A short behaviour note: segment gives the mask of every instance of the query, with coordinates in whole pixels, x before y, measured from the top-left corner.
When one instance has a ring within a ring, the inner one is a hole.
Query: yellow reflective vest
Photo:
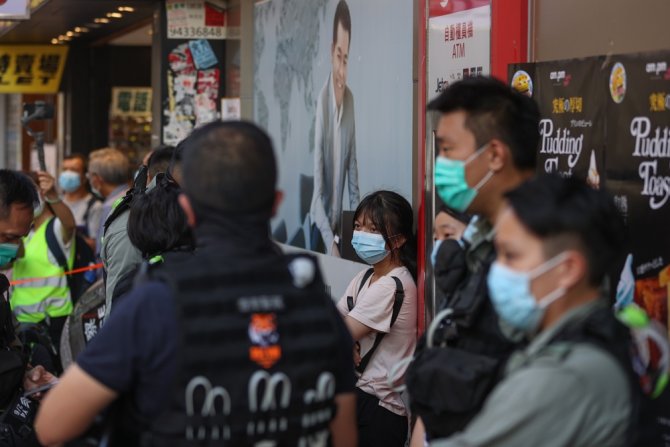
[[[37,323],[48,317],[63,317],[72,313],[73,306],[66,278],[63,274],[64,270],[53,257],[53,262],[49,260],[49,251],[46,236],[46,229],[49,221],[46,221],[30,235],[23,239],[25,255],[14,262],[12,275],[13,281],[36,278],[37,280],[15,285],[10,301],[11,307],[18,321],[25,323]],[[68,256],[68,270],[71,270],[74,262],[75,242],[73,237]]]

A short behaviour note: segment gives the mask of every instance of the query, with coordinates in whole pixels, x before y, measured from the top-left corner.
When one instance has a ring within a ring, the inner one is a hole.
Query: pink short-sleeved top
[[[365,283],[359,294],[357,293],[364,275],[365,270],[356,275],[350,283],[344,295],[337,303],[337,308],[343,316],[349,316],[375,330],[359,340],[362,358],[372,346],[378,332],[388,333],[375,352],[362,376],[358,377],[357,386],[363,391],[378,397],[381,406],[399,415],[406,415],[407,411],[398,393],[393,391],[388,382],[388,376],[392,368],[400,361],[413,354],[416,345],[417,327],[417,296],[416,285],[407,267],[397,267],[370,285],[371,277]],[[396,321],[392,327],[390,327],[396,288],[392,275],[401,280],[404,290],[404,300]],[[354,298],[355,307],[349,312],[347,305],[347,295]],[[406,368],[405,366],[395,378],[404,376]]]

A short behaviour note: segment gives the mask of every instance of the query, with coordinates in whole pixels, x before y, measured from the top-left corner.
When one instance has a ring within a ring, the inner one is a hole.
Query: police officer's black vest
[[[408,368],[405,380],[411,399],[412,413],[421,417],[429,439],[443,438],[463,430],[481,409],[487,396],[501,377],[502,368],[509,356],[520,345],[511,341],[501,332],[498,316],[489,298],[486,276],[496,255],[489,241],[489,247],[481,247],[486,251],[476,271],[468,271],[461,283],[440,309],[450,308],[452,312],[435,333],[434,347],[427,347],[425,335],[418,343],[414,359]]]
[[[142,437],[142,445],[168,446],[201,445],[251,446],[263,440],[272,440],[271,446],[326,446],[329,438],[328,426],[335,413],[334,400],[339,343],[336,318],[340,318],[323,284],[315,261],[312,257],[273,255],[241,270],[230,258],[201,254],[186,262],[158,267],[152,275],[166,281],[173,291],[179,321],[178,368],[168,410],[154,421]]]

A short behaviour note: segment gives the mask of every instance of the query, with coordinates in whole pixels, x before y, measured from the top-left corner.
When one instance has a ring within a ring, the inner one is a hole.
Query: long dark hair
[[[411,206],[407,200],[395,192],[384,190],[380,190],[367,195],[359,204],[354,214],[354,222],[361,216],[375,227],[383,237],[389,247],[393,247],[391,240],[401,234],[405,239],[405,243],[396,250],[392,250],[391,255],[409,270],[416,281],[416,238],[413,228],[414,214]]]

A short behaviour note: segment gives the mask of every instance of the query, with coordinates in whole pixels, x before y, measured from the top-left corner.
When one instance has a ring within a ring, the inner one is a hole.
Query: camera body
[[[47,103],[44,101],[36,101],[33,103],[24,103],[23,108],[23,114],[22,121],[24,124],[35,120],[43,120],[52,119],[54,116],[54,109],[52,104]]]

